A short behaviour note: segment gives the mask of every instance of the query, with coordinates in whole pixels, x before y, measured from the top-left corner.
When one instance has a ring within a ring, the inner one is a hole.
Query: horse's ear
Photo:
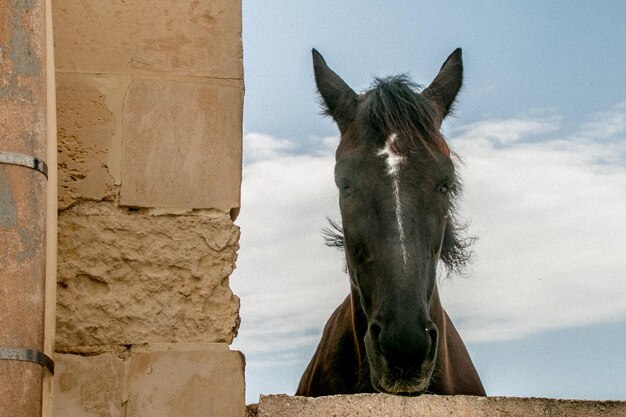
[[[442,119],[450,112],[457,94],[462,86],[463,74],[462,52],[461,48],[457,48],[447,59],[442,66],[438,74],[433,81],[430,86],[425,89],[422,94],[426,96],[430,99],[435,102],[442,112]]]
[[[315,77],[317,88],[323,99],[325,112],[333,118],[337,124],[342,134],[344,133],[355,114],[357,104],[356,100],[357,94],[333,71],[329,68],[321,54],[317,50],[313,49],[312,51]]]

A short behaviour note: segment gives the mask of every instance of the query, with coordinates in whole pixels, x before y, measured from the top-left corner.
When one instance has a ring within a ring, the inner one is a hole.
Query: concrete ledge
[[[452,416],[475,417],[528,417],[532,416],[569,417],[626,416],[626,401],[597,401],[563,400],[535,398],[489,397],[423,395],[415,398],[394,396],[383,394],[356,394],[312,398],[281,395],[261,395],[257,413],[257,417],[389,417],[413,417],[424,416],[435,417]]]

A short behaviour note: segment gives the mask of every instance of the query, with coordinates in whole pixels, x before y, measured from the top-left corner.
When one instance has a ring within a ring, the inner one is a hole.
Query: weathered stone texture
[[[117,348],[103,347],[101,353],[94,349],[86,356],[59,354],[55,355],[56,363],[54,417],[141,417],[180,416],[191,417],[200,416],[243,417],[245,412],[244,397],[244,361],[240,352],[230,351],[227,344],[181,344],[133,345],[131,349],[121,351]]]
[[[174,80],[153,78],[145,79],[130,76],[59,73],[57,82],[59,195],[59,208],[63,210],[81,201],[115,201],[120,192],[122,205],[138,207],[198,208],[216,208],[227,212],[239,206],[240,202],[243,89],[241,81]]]
[[[133,78],[129,76],[113,76],[58,73],[57,78],[58,158],[58,191],[59,209],[63,210],[82,200],[114,200],[117,193],[116,184],[120,184],[121,146],[123,126],[122,121],[123,96]]]
[[[56,64],[58,69],[64,72],[124,74],[140,74],[163,73],[221,78],[231,78],[242,79],[241,2],[230,0],[194,1],[184,0],[128,1],[107,2],[105,6],[100,0],[60,0],[52,3],[56,45]]]
[[[113,204],[94,203],[74,207],[59,214],[57,322],[57,349],[67,349],[72,346],[146,343],[153,342],[231,342],[236,333],[239,322],[239,299],[232,294],[227,279],[234,268],[238,246],[239,230],[225,214],[190,213],[183,215],[151,215],[147,212],[135,212],[116,208]]]
[[[200,417],[208,416],[231,417],[244,417],[245,413],[243,358],[240,352],[229,351],[226,345],[217,345],[203,351],[195,350],[193,345],[183,349],[164,351],[158,344],[155,351],[149,346],[143,351],[131,350],[131,359],[128,384],[129,388],[127,417],[166,417],[173,416]]]
[[[240,206],[242,117],[243,99],[241,82],[185,82],[178,80],[134,79],[127,92],[124,105],[124,133],[122,169],[121,204],[136,207],[161,207],[214,208],[227,212]]]
[[[233,222],[240,204],[243,79],[241,32],[241,1],[172,0],[137,1],[53,0],[57,80],[59,203],[58,230],[57,351],[81,356],[59,355],[55,414],[59,416],[132,416],[187,415],[244,416],[243,357],[226,349],[239,328],[239,300],[230,291],[228,278],[234,268],[240,230]],[[137,343],[224,342],[218,350],[199,347],[137,350]],[[114,352],[132,345],[127,357]]]
[[[342,395],[312,398],[279,395],[261,396],[257,412],[257,417],[337,417],[377,417],[381,416],[394,417],[447,417],[451,416],[476,417],[606,417],[626,417],[626,401],[585,401],[532,398],[453,396],[424,395],[416,398],[395,396],[384,394],[359,394],[355,395]]]
[[[125,363],[123,359],[113,354],[102,354],[94,356],[85,356],[61,354],[55,354],[56,369],[54,389],[54,415],[58,417],[120,417],[124,416],[123,411],[124,391]]]

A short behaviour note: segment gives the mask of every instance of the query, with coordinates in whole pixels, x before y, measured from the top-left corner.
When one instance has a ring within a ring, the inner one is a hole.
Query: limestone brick
[[[119,185],[121,174],[121,149],[123,122],[123,97],[133,77],[127,76],[116,76],[58,73],[57,78],[58,162],[58,189],[59,209],[64,209],[82,200],[114,200],[117,193],[116,184]]]
[[[98,0],[58,0],[53,2],[53,11],[56,51],[56,69],[65,72],[127,74],[146,74],[163,73],[221,78],[242,79],[241,10],[241,1],[225,0],[197,1],[183,0],[122,1],[102,3]]]
[[[103,354],[92,356],[83,356],[68,354],[55,354],[54,412],[55,417],[98,417],[102,416],[113,417],[123,417],[123,403],[125,368],[125,363],[123,359],[113,354]]]
[[[538,398],[525,398],[454,396],[423,395],[419,397],[405,397],[382,394],[357,394],[355,395],[341,395],[312,398],[279,395],[261,396],[255,415],[259,417],[332,417],[336,416],[349,417],[376,417],[381,416],[396,417],[416,417],[420,416],[445,417],[456,415],[467,417],[525,417],[529,416],[546,417],[587,417],[626,416],[626,401],[592,401],[562,400]]]
[[[200,350],[198,345],[184,345],[168,351],[163,349],[162,345],[144,347],[139,350],[132,349],[128,384],[129,388],[127,417],[160,417],[179,416],[194,417],[198,416],[245,417],[244,380],[244,360],[240,352],[229,351],[226,345],[210,345]]]
[[[135,211],[116,208],[114,203],[82,203],[59,213],[58,246],[57,349],[91,345],[123,345],[154,342],[231,342],[236,333],[239,322],[239,300],[230,291],[228,278],[233,270],[238,246],[239,230],[224,212],[190,212],[178,215],[154,215],[146,210]]]
[[[234,81],[214,82],[196,82],[188,80],[138,79],[128,76],[59,73],[57,82],[59,195],[59,208],[63,210],[82,200],[115,201],[121,184],[121,202],[126,205],[141,207],[215,208],[227,211],[239,207],[239,193],[241,178],[241,131],[242,89],[241,82]],[[197,111],[180,111],[184,108],[193,108]],[[235,115],[227,118],[224,114]]]
[[[180,416],[191,417],[200,416],[243,417],[245,412],[244,387],[244,359],[240,352],[230,351],[227,344],[195,343],[178,343],[174,344],[158,343],[160,344],[133,345],[130,349],[111,346],[79,350],[78,354],[55,354],[56,366],[54,400],[54,417],[99,417]]]
[[[242,114],[242,87],[240,82],[188,82],[177,80],[137,79],[130,85],[125,102],[121,198],[121,205],[146,207],[216,208],[227,212],[240,205]]]

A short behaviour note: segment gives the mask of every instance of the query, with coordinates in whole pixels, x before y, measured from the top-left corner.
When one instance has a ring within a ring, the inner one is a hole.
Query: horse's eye
[[[450,191],[450,186],[447,184],[445,184],[441,186],[439,190],[441,193],[446,194]]]
[[[351,186],[346,184],[341,187],[341,192],[345,195],[350,195],[348,194],[352,193],[352,188]]]

